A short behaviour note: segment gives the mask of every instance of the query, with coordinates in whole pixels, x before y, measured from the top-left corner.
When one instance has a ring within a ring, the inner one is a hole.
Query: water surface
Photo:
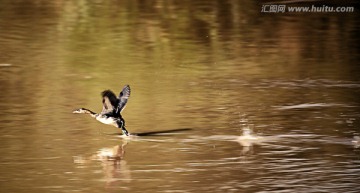
[[[358,12],[337,14],[322,13],[312,14],[301,13],[269,14],[261,13],[261,4],[254,1],[152,1],[18,1],[0,0],[0,155],[0,192],[242,192],[359,192],[360,170],[359,137],[360,133],[360,80],[358,36],[359,28]],[[71,114],[75,108],[85,107],[97,112],[102,110],[100,92],[109,88],[118,93],[125,84],[131,84],[132,95],[123,114],[129,131],[135,133],[166,131],[158,134],[125,139],[119,136],[120,130],[100,123],[84,115]],[[249,135],[242,135],[248,128],[253,132]]]

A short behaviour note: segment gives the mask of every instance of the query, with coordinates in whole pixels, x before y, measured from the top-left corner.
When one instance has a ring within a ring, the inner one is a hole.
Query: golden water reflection
[[[131,171],[127,163],[124,159],[125,153],[125,148],[128,142],[124,140],[121,145],[117,145],[109,148],[102,148],[92,155],[87,157],[85,156],[74,156],[74,163],[79,165],[80,168],[86,168],[86,164],[88,164],[91,162],[97,162],[101,165],[103,169],[104,180],[106,183],[105,187],[119,186],[123,183],[130,183],[132,180],[131,175]]]
[[[303,13],[265,14],[260,12],[262,1],[213,1],[203,0],[191,1],[143,0],[125,1],[76,1],[62,0],[52,1],[0,0],[0,139],[1,143],[0,152],[0,186],[4,192],[71,192],[104,192],[104,181],[108,192],[127,190],[133,192],[207,192],[316,191],[358,191],[359,163],[357,139],[359,132],[360,81],[359,77],[358,12],[341,14],[325,13],[311,14]],[[144,136],[125,144],[123,139],[103,133],[119,133],[118,129],[99,123],[88,117],[73,116],[72,111],[81,106],[99,112],[102,108],[100,92],[106,89],[117,90],[129,83],[133,91],[123,115],[130,133],[158,132],[188,128],[192,129],[161,136]],[[263,137],[259,142],[241,138],[244,121],[249,125],[253,125],[256,136]]]

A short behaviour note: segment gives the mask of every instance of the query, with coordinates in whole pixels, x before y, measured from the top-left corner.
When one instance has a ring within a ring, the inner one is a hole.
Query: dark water
[[[360,118],[359,13],[295,13],[273,14],[260,12],[262,4],[257,1],[100,1],[51,1],[0,0],[0,192],[231,192],[360,192],[360,146],[357,138],[360,134]],[[129,131],[135,133],[166,131],[161,134],[124,139],[116,135],[121,130],[100,123],[84,115],[75,115],[71,113],[76,108],[85,107],[98,112],[102,109],[100,92],[108,88],[119,92],[125,83],[131,85],[132,95],[123,114]],[[242,135],[249,130],[254,133]]]

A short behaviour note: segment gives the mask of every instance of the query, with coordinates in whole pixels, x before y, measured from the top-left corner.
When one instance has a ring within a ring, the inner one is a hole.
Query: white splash
[[[277,106],[275,107],[279,110],[298,109],[311,108],[319,107],[323,107],[338,106],[342,106],[341,104],[337,104],[321,103],[305,103],[303,104],[294,105],[284,106]]]
[[[245,127],[247,128],[243,128],[243,134],[241,136],[237,137],[236,141],[242,145],[248,147],[254,145],[252,144],[260,143],[262,138],[264,137],[258,136],[257,137],[249,127]]]
[[[354,136],[353,140],[351,141],[355,148],[356,148],[360,147],[360,137],[358,136]]]

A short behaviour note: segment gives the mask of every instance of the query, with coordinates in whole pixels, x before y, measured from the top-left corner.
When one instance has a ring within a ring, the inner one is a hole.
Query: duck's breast
[[[103,116],[99,116],[95,118],[97,119],[97,120],[102,123],[112,125],[116,123],[116,120],[112,117]]]

